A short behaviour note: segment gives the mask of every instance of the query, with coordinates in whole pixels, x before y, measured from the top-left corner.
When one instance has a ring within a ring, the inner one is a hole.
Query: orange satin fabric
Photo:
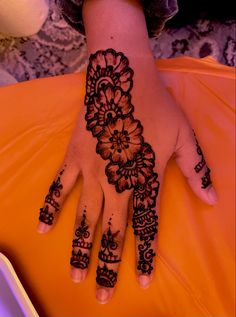
[[[212,208],[199,200],[191,191],[174,161],[168,165],[162,191],[159,232],[159,242],[156,275],[154,281],[148,290],[140,289],[135,279],[134,262],[134,240],[131,226],[128,227],[117,289],[114,297],[110,303],[104,306],[97,303],[95,299],[95,274],[100,234],[98,230],[91,261],[90,271],[87,280],[81,284],[75,284],[71,281],[69,273],[69,262],[76,205],[81,187],[81,182],[76,186],[65,204],[59,221],[53,231],[46,235],[39,235],[36,231],[38,212],[53,177],[63,158],[84,94],[84,74],[75,74],[36,80],[0,88],[1,121],[0,132],[0,251],[6,254],[12,262],[37,310],[42,317],[112,316],[116,317],[141,316],[149,317],[166,316],[196,317],[205,316],[234,316],[235,247],[234,242],[234,190],[235,186],[234,153],[235,69],[218,64],[210,58],[199,60],[185,57],[169,60],[161,60],[156,64],[167,87],[184,110],[194,127],[213,173],[212,177],[219,196],[219,203]]]

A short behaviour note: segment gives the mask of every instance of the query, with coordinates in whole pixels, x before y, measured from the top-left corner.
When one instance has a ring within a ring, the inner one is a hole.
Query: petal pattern
[[[87,74],[86,87],[85,103],[87,110],[85,117],[87,123],[87,127],[98,140],[96,151],[104,160],[110,160],[106,166],[105,173],[109,183],[114,185],[117,192],[120,193],[124,191],[133,189],[133,201],[134,211],[132,220],[135,235],[139,236],[139,242],[138,246],[139,258],[137,269],[143,274],[151,274],[153,267],[153,260],[155,253],[151,247],[151,243],[157,233],[157,214],[155,210],[157,197],[159,189],[158,174],[154,172],[155,164],[155,154],[150,145],[144,141],[143,132],[143,128],[139,120],[136,120],[133,115],[134,108],[131,102],[131,96],[130,92],[133,86],[133,71],[129,66],[128,58],[122,53],[112,49],[108,49],[104,51],[100,50],[90,56]],[[97,280],[102,281],[106,278],[106,284],[110,287],[114,287],[114,274],[108,275],[114,271],[105,269],[101,270],[97,270]]]

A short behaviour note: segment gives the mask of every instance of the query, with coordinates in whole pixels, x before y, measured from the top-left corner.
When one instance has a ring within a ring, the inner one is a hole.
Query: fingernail
[[[103,304],[106,304],[107,303],[109,298],[109,294],[108,290],[104,289],[105,288],[102,288],[98,289],[96,293],[96,297],[99,302],[99,303]]]
[[[139,281],[140,286],[145,289],[149,287],[151,281],[150,277],[149,277],[145,275],[140,275],[138,279]]]
[[[71,269],[71,276],[72,280],[76,283],[82,282],[84,278],[83,277],[82,273],[80,269],[72,268]]]
[[[45,233],[49,231],[51,227],[48,225],[42,222],[39,222],[38,227],[37,225],[37,229],[38,233]]]
[[[207,196],[208,194],[208,200],[211,205],[213,205],[217,203],[218,199],[215,189],[212,187],[208,190]]]

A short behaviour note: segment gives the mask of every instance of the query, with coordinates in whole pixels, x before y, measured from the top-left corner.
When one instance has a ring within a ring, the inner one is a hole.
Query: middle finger
[[[118,270],[121,259],[122,252],[125,233],[127,225],[127,215],[130,192],[124,192],[118,195],[113,187],[109,186],[109,196],[105,194],[105,202],[103,219],[102,230],[103,231],[100,250],[98,255],[99,259],[97,270],[97,276],[96,280],[97,284],[97,291],[96,296],[99,302],[103,304],[107,303],[112,297],[117,280]]]

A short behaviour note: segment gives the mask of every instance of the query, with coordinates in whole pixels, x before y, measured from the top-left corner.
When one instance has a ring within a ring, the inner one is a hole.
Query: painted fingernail
[[[211,205],[213,205],[217,203],[218,199],[215,189],[212,187],[208,190],[207,196],[208,194],[208,200]]]
[[[38,233],[45,233],[49,231],[51,227],[48,225],[42,222],[39,222],[38,227],[37,225],[37,229]]]
[[[145,275],[140,275],[138,279],[139,281],[140,286],[145,289],[149,287],[151,281],[150,277],[149,277]]]
[[[96,297],[99,302],[99,303],[104,304],[106,304],[107,303],[109,298],[109,294],[108,290],[107,290],[103,288],[99,288],[96,293]]]
[[[71,270],[71,276],[72,280],[76,283],[82,282],[84,279],[83,275],[81,271],[82,270],[77,269],[72,267]]]

